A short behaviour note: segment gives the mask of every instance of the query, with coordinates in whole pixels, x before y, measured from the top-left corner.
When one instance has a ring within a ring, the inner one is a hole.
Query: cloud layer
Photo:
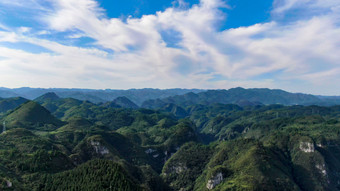
[[[272,19],[268,22],[233,29],[219,30],[220,23],[228,22],[228,16],[222,9],[231,9],[223,0],[201,0],[199,4],[186,8],[181,0],[178,7],[171,7],[162,12],[137,18],[130,17],[125,20],[107,17],[104,9],[95,0],[55,0],[48,4],[37,0],[26,1],[24,5],[19,1],[0,1],[2,7],[28,8],[28,4],[38,4],[33,9],[40,9],[32,19],[39,24],[38,28],[22,26],[8,27],[4,24],[0,24],[0,86],[15,87],[24,86],[47,87],[120,88],[141,88],[145,87],[166,88],[178,87],[187,88],[230,88],[235,86],[281,88],[291,91],[319,94],[340,94],[339,84],[340,80],[340,8],[340,2],[336,0],[278,0],[273,2]],[[10,47],[9,43],[13,45],[25,43],[33,47],[23,49]],[[84,46],[74,43],[90,38],[91,42]],[[39,47],[39,53],[30,50]],[[292,12],[299,12],[293,17]],[[61,39],[53,38],[62,35]]]

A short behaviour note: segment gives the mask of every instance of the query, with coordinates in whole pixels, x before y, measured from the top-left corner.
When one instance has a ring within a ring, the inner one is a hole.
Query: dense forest
[[[2,125],[0,137],[0,190],[115,190],[119,191],[140,190],[188,191],[195,190],[340,190],[340,107],[335,99],[325,102],[325,98],[309,95],[288,93],[281,90],[255,89],[233,89],[229,90],[199,91],[192,93],[184,92],[166,97],[148,96],[148,98],[140,98],[138,103],[126,96],[118,96],[109,101],[95,102],[67,97],[60,97],[57,92],[50,92],[31,100],[22,97],[0,98],[0,121]]]

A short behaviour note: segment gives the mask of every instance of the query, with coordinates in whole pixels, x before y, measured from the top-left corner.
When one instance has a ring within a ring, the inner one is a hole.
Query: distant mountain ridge
[[[28,101],[27,99],[20,97],[15,97],[11,98],[5,99],[0,100],[0,113],[9,111],[10,110],[17,108],[19,106],[24,103]]]
[[[54,101],[60,99],[60,97],[53,92],[49,92],[45,94],[44,94],[41,96],[35,99],[36,102],[37,100],[37,102],[49,100]]]
[[[102,105],[105,107],[120,108],[126,108],[135,109],[139,108],[138,105],[137,105],[126,97],[124,96],[120,97],[118,97],[111,102],[108,102]]]
[[[82,89],[73,89],[53,88],[49,89],[37,88],[18,88],[14,89],[4,88],[0,88],[0,98],[19,97],[32,100],[34,99],[39,102],[48,99],[56,100],[60,98],[72,98],[84,101],[86,100],[96,104],[111,104],[111,107],[125,107],[136,108],[140,106],[146,108],[161,108],[171,103],[181,106],[186,106],[196,104],[209,104],[214,103],[233,104],[237,104],[241,106],[251,106],[265,104],[299,105],[321,105],[325,106],[332,105],[340,105],[340,96],[322,96],[299,93],[292,93],[278,89],[256,88],[250,89],[246,89],[238,87],[227,90],[213,90],[191,89],[143,89],[116,90],[108,89],[104,90]]]
[[[141,107],[148,108],[159,108],[163,107],[168,104],[174,104],[185,107],[192,105],[199,104],[203,104],[203,105],[216,103],[229,104],[252,105],[271,104],[294,105],[333,105],[340,104],[340,98],[334,97],[329,97],[325,96],[321,99],[316,96],[308,94],[296,93],[291,93],[281,90],[261,88],[247,89],[242,88],[238,87],[227,90],[209,90],[204,92],[196,93],[191,92],[183,95],[178,95],[162,99],[148,100],[144,102]]]
[[[149,88],[141,89],[117,90],[109,89],[102,90],[88,89],[77,89],[55,88],[34,88],[24,87],[22,88],[17,88],[13,89],[7,88],[0,88],[0,98],[18,97],[20,96],[24,98],[32,100],[38,98],[38,97],[50,92],[54,92],[58,96],[61,98],[74,98],[80,100],[86,100],[90,101],[94,103],[107,102],[111,101],[119,97],[126,97],[137,105],[141,105],[145,101],[151,99],[165,98],[170,96],[181,95],[191,92],[198,93],[206,90],[196,89],[159,89],[153,89]]]

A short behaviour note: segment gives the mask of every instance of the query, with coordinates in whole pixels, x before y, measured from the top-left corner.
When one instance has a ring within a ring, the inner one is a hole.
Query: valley
[[[6,127],[0,135],[0,190],[171,190],[191,191],[196,190],[340,190],[340,107],[334,98],[331,103],[312,95],[293,94],[276,90],[233,89],[225,90],[202,91],[198,93],[189,93],[162,98],[154,95],[148,95],[155,98],[137,104],[124,95],[105,102],[94,102],[67,97],[60,97],[56,92],[48,92],[31,100],[21,97],[1,98],[0,103],[0,122]]]

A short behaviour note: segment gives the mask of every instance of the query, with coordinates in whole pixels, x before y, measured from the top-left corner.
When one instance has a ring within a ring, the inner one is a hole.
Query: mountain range
[[[12,89],[8,88],[0,88],[0,97],[4,98],[15,97],[21,97],[32,100],[38,97],[47,93],[52,92],[56,93],[59,97],[66,98],[73,98],[81,100],[87,100],[96,103],[111,101],[119,97],[123,97],[124,96],[128,98],[138,105],[146,100],[151,99],[163,98],[176,95],[181,95],[186,93],[193,92],[197,93],[205,90],[195,89],[168,89],[164,90],[156,89],[140,89],[118,90],[107,89],[105,90],[83,89],[76,89],[54,88],[50,88],[46,89],[42,88],[34,88],[25,87],[21,88],[16,88]]]
[[[184,191],[235,190],[340,190],[340,106],[336,105],[338,97],[321,97],[303,94],[293,94],[280,90],[235,88],[228,90],[213,90],[188,93],[150,100],[139,98],[146,101],[139,105],[123,95],[103,103],[59,96],[57,92],[48,92],[32,100],[20,97],[12,98],[1,98],[0,103],[0,122],[6,126],[0,134],[0,190],[116,190],[171,191],[180,190]],[[329,99],[334,102],[324,102]]]
[[[19,97],[32,100],[52,91],[60,98],[72,98],[84,101],[86,100],[95,103],[104,103],[111,102],[116,99],[127,98],[132,101],[135,105],[148,108],[154,108],[161,107],[169,103],[174,103],[177,105],[187,105],[201,103],[205,104],[214,103],[230,103],[242,105],[271,104],[296,105],[335,105],[340,104],[340,96],[323,96],[298,93],[292,93],[276,89],[256,88],[252,89],[234,88],[227,90],[214,90],[192,89],[167,89],[163,90],[159,89],[140,89],[118,90],[107,89],[105,90],[81,89],[74,89],[52,88],[48,89],[38,88],[30,88],[29,87],[12,89],[6,88],[0,88],[0,98]]]

